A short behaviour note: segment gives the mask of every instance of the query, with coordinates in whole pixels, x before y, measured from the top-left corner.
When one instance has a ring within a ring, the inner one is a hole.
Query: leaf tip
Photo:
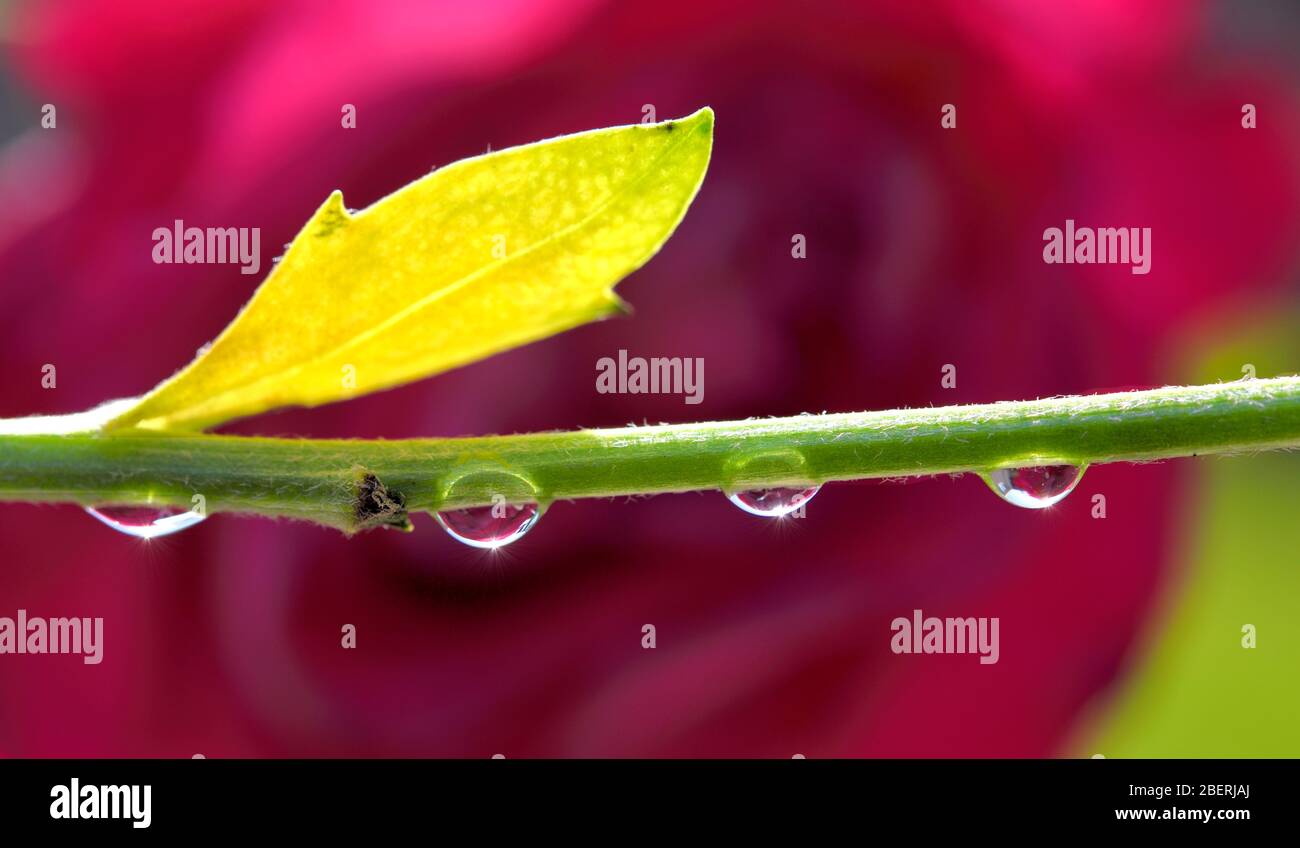
[[[335,188],[313,216],[307,228],[310,233],[319,238],[327,237],[349,222],[353,217],[344,204],[342,191]]]
[[[666,120],[656,125],[659,129],[667,133],[674,133],[680,131],[694,131],[711,139],[713,131],[715,116],[713,110],[706,106],[683,118]]]

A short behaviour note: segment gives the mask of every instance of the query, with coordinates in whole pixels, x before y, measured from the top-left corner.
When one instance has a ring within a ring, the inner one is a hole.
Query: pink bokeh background
[[[361,208],[439,164],[567,132],[640,120],[648,103],[662,120],[709,105],[718,113],[713,164],[696,203],[663,253],[619,287],[636,316],[586,327],[413,386],[321,409],[279,412],[226,428],[243,434],[379,437],[448,436],[989,401],[1174,382],[1177,339],[1295,300],[1300,132],[1294,58],[1264,42],[1224,36],[1219,7],[1187,2],[900,2],[478,3],[147,2],[15,4],[5,25],[11,136],[0,154],[0,416],[68,412],[144,391],[186,362],[232,318],[256,284],[234,266],[153,265],[150,232],[178,217],[195,226],[261,226],[264,269],[333,188]],[[182,535],[147,543],[114,534],[73,507],[6,506],[0,513],[0,614],[104,616],[104,662],[90,667],[75,657],[0,657],[0,754],[15,756],[726,756],[1059,756],[1087,707],[1114,689],[1177,562],[1183,465],[1096,467],[1073,497],[1041,515],[1004,505],[976,478],[827,486],[800,520],[772,524],[742,513],[716,493],[556,504],[529,536],[496,556],[458,546],[422,515],[413,535],[377,532],[350,539],[312,526],[219,515]],[[1120,266],[1045,266],[1041,233],[1070,217],[1083,224],[1153,228],[1153,271],[1143,278]],[[891,654],[889,621],[918,607],[928,614],[1001,617],[1001,660]],[[596,393],[595,362],[622,347],[634,355],[704,357],[705,400]],[[1111,503],[1107,521],[1091,519],[1087,494],[1102,491]],[[58,129],[39,129],[41,103],[57,105]],[[1241,103],[1257,104],[1259,128],[1241,129]],[[940,129],[942,104],[958,105],[957,129]],[[42,364],[58,365],[58,389],[41,389]],[[957,365],[958,388],[940,388],[942,365]],[[342,624],[357,626],[357,649],[340,648]],[[807,260],[790,258],[794,233],[807,236]],[[642,624],[657,626],[657,649],[641,649]],[[340,127],[342,104],[357,106],[357,128]]]

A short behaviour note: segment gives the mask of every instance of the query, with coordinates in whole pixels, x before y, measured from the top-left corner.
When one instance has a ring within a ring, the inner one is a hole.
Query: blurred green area
[[[1300,454],[1278,453],[1195,460],[1174,567],[1130,669],[1109,701],[1101,704],[1077,754],[1084,756],[1100,753],[1106,757],[1300,757],[1300,545]],[[1296,372],[1300,359],[1300,312],[1257,323],[1230,340],[1201,353],[1186,377],[1192,383],[1240,378],[1247,362],[1261,378]],[[1254,626],[1255,648],[1243,647],[1246,625]]]

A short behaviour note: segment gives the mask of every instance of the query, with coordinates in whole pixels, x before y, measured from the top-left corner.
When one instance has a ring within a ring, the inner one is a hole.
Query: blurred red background
[[[680,116],[708,104],[718,113],[713,165],[694,207],[661,254],[619,288],[636,316],[589,326],[426,382],[319,410],[279,412],[226,429],[247,434],[378,437],[446,436],[1016,399],[1178,381],[1177,345],[1198,334],[1295,301],[1299,185],[1295,9],[1249,3],[1245,22],[1203,3],[821,2],[162,3],[14,4],[5,23],[5,146],[0,154],[0,416],[70,412],[144,391],[185,363],[233,317],[256,283],[233,266],[153,265],[150,232],[169,223],[262,227],[263,270],[333,188],[360,208],[437,166],[480,152],[595,127]],[[0,513],[0,614],[104,616],[105,661],[88,667],[75,657],[0,657],[0,753],[9,755],[242,756],[316,755],[587,756],[1045,756],[1065,754],[1087,706],[1117,683],[1173,571],[1186,464],[1095,467],[1072,498],[1042,515],[1001,504],[976,478],[827,486],[800,520],[774,525],[740,512],[715,493],[556,504],[531,534],[496,557],[458,546],[421,515],[414,535],[377,532],[351,539],[317,527],[219,515],[189,532],[148,543],[114,534],[71,507],[6,506]],[[918,607],[928,614],[1001,617],[1001,662],[891,654],[889,621]],[[1152,227],[1153,270],[1042,264],[1042,231],[1069,218],[1094,225]],[[636,355],[704,357],[705,401],[595,392],[595,361],[622,348]],[[1091,519],[1087,494],[1102,491],[1113,505],[1105,522]],[[57,104],[58,130],[39,129],[41,103]],[[41,389],[42,364],[58,365],[58,390]],[[1242,103],[1258,106],[1258,129],[1241,128]],[[357,625],[357,649],[340,648],[342,624]],[[641,649],[642,624],[657,626],[658,648]],[[958,106],[957,128],[939,127],[943,104]],[[790,258],[794,233],[807,236],[807,260]],[[957,366],[957,389],[940,388],[943,365]],[[356,129],[339,125],[346,103],[357,106]]]

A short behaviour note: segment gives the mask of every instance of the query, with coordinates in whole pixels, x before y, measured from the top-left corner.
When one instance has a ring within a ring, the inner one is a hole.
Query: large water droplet
[[[435,517],[439,524],[456,540],[473,547],[487,549],[496,549],[512,543],[525,535],[539,520],[542,511],[536,503],[529,503],[520,505],[504,504],[438,512]]]
[[[810,479],[806,461],[802,454],[794,450],[778,450],[755,454],[739,454],[728,459],[724,466],[725,493],[731,502],[747,513],[770,518],[785,516],[799,511],[819,491],[820,486],[801,482],[790,486],[790,481],[806,481]],[[741,479],[751,484],[758,481],[769,481],[788,485],[762,486],[750,488],[736,485]]]
[[[1023,508],[1040,509],[1054,505],[1067,496],[1076,486],[1081,478],[1086,466],[1062,465],[1045,465],[996,470],[985,475],[986,482],[998,495],[1008,502]]]
[[[202,522],[206,517],[202,512],[168,507],[146,506],[102,506],[85,508],[87,513],[109,527],[122,533],[139,538],[150,539],[173,534]]]
[[[466,498],[490,501],[489,505],[438,511],[435,515],[436,520],[451,537],[469,546],[485,549],[496,549],[517,541],[536,525],[544,511],[539,503],[536,490],[526,479],[510,472],[487,470],[467,473],[450,482],[444,489],[444,500]]]
[[[744,511],[754,515],[765,517],[781,517],[796,511],[814,497],[820,489],[819,485],[803,488],[781,487],[745,491],[728,494],[729,500]]]

